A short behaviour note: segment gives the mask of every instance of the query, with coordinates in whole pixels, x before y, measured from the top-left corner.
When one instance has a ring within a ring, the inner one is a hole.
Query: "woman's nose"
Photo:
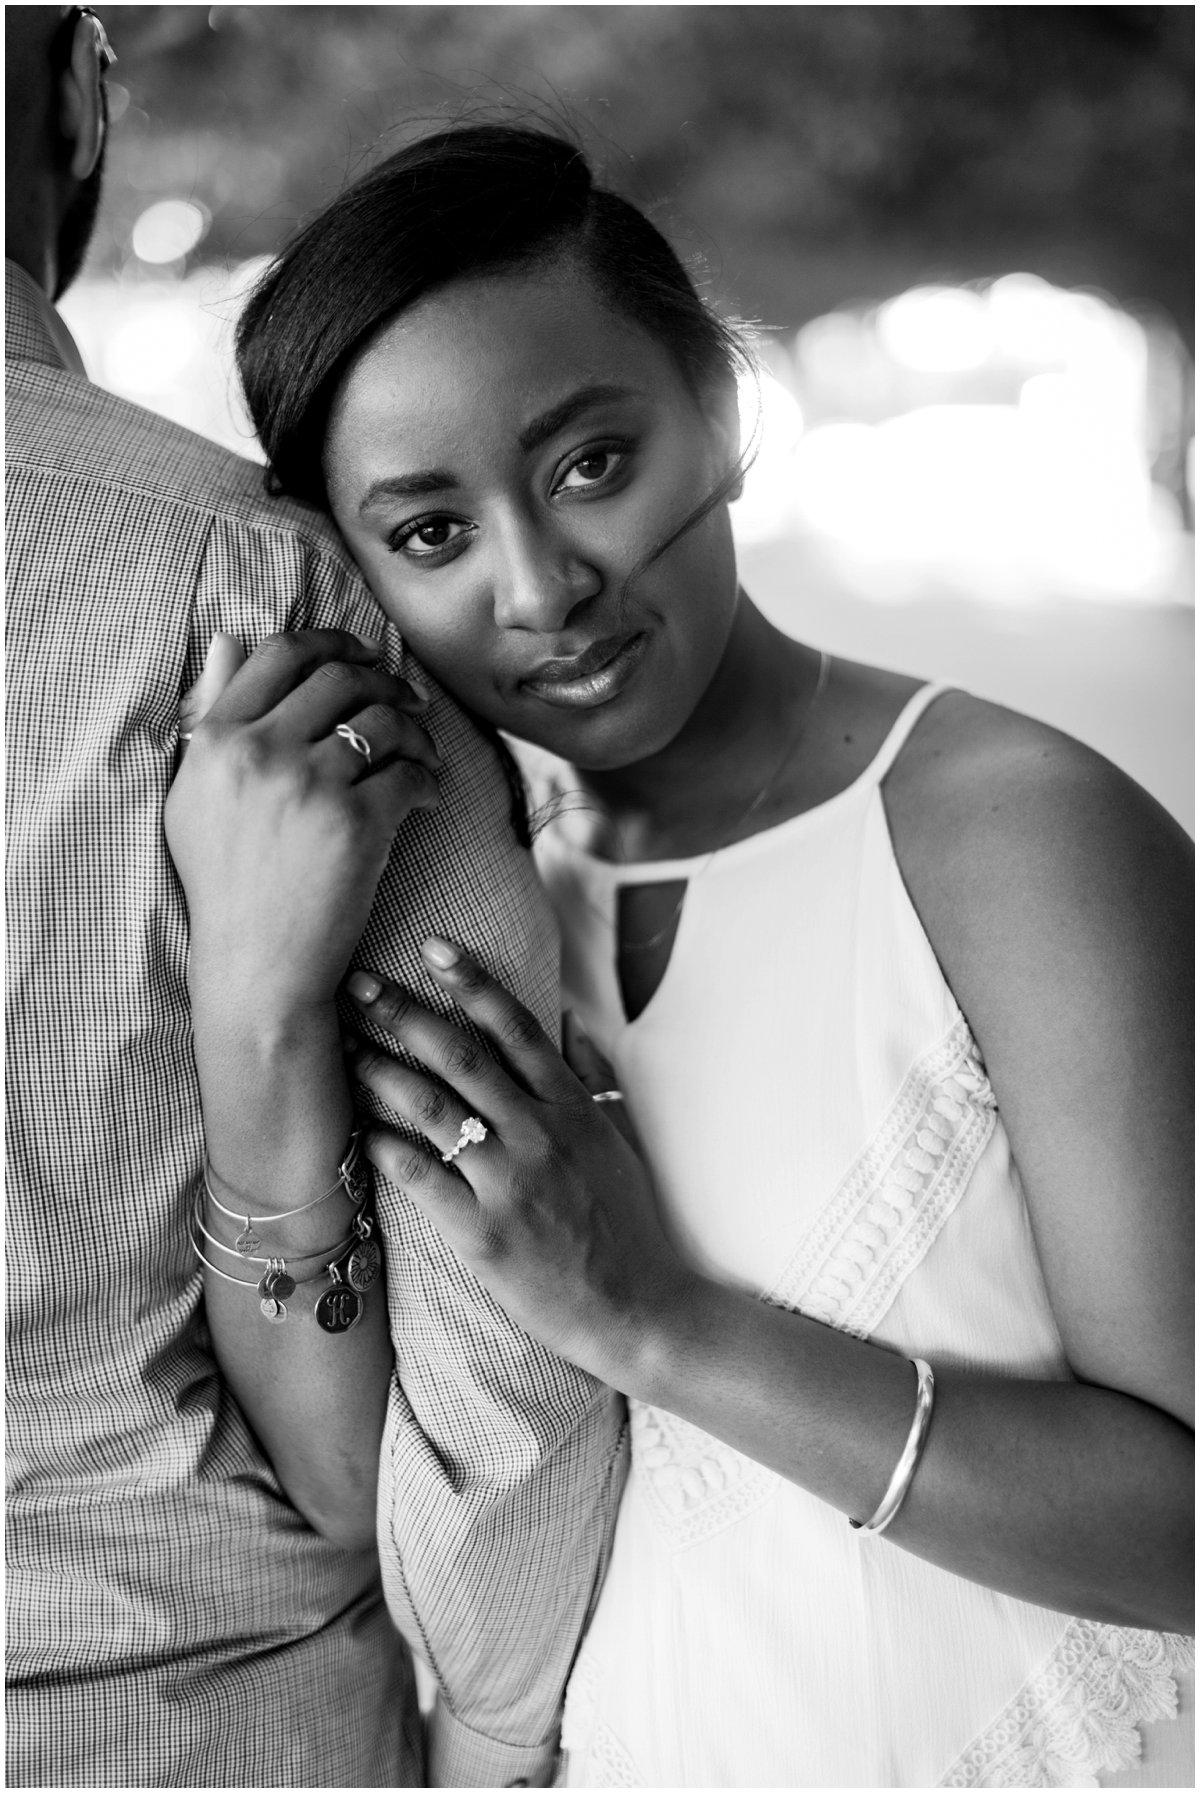
[[[603,586],[603,574],[573,542],[555,532],[527,525],[512,528],[504,542],[501,563],[496,567],[494,590],[495,619],[499,627],[522,629],[540,633],[557,632],[577,605],[598,594]]]

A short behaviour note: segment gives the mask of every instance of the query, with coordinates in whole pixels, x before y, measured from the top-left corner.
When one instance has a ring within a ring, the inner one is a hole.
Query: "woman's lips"
[[[583,708],[598,706],[617,696],[629,682],[642,656],[648,638],[643,632],[631,636],[607,639],[569,659],[547,662],[532,676],[522,681],[522,687],[542,701],[558,707]]]

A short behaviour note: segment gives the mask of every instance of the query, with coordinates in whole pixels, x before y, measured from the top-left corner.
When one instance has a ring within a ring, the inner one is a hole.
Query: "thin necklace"
[[[624,953],[646,952],[659,945],[671,935],[677,923],[689,891],[708,870],[717,856],[745,826],[763,805],[794,755],[826,686],[831,663],[830,655],[822,649],[817,679],[812,695],[802,711],[799,721],[788,740],[782,755],[765,783],[705,858],[697,871],[685,884],[683,892],[664,925],[645,940],[619,942],[619,950]]]

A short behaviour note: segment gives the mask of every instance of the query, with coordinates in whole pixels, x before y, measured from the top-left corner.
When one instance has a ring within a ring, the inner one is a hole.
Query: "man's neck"
[[[54,228],[50,216],[44,180],[33,170],[11,167],[6,170],[5,259],[20,267],[49,300],[54,293],[57,280],[57,263]]]

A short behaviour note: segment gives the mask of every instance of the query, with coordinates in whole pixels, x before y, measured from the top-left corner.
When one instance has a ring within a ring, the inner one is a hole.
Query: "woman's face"
[[[636,571],[716,485],[738,451],[719,421],[704,414],[667,352],[637,326],[598,303],[578,270],[562,269],[470,279],[440,289],[393,321],[355,360],[337,395],[327,436],[325,470],[334,516],[383,607],[415,654],[464,705],[495,724],[593,770],[631,764],[661,749],[679,732],[713,678],[727,642],[738,597],[727,509],[721,504],[640,573]]]

